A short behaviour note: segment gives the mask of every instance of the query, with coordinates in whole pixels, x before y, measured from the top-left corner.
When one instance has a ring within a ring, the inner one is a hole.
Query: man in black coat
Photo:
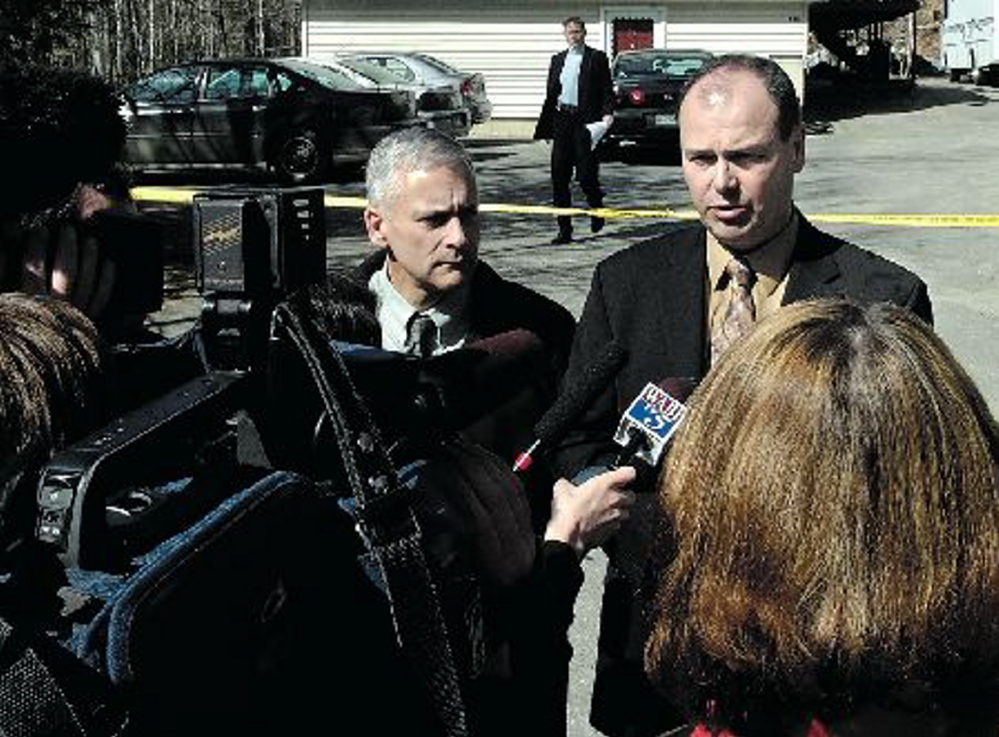
[[[504,383],[522,379],[524,391],[475,428],[474,439],[507,459],[529,439],[535,421],[553,399],[568,358],[576,321],[563,306],[519,284],[506,280],[479,259],[480,229],[477,186],[471,161],[461,145],[436,131],[412,127],[382,139],[370,155],[366,173],[368,200],[364,218],[370,241],[378,250],[358,268],[356,276],[376,295],[382,349],[433,356],[464,348],[481,340],[519,329],[533,332],[540,344],[540,360],[527,361],[518,376],[503,376]],[[485,398],[498,387],[484,386],[476,388]]]
[[[535,139],[552,140],[551,171],[554,207],[571,208],[570,182],[573,168],[590,208],[603,207],[603,193],[599,181],[599,162],[594,149],[592,129],[609,127],[613,121],[613,92],[608,60],[605,53],[585,45],[586,26],[581,18],[573,16],[562,22],[568,48],[552,57],[548,73],[546,98],[534,134]],[[572,238],[572,224],[570,216],[558,216],[559,232],[552,242],[556,244],[569,243]],[[596,233],[604,226],[604,218],[592,216],[590,229]]]
[[[761,319],[784,304],[813,297],[847,297],[864,302],[887,301],[907,307],[931,323],[932,311],[925,283],[904,268],[814,228],[792,203],[793,177],[804,166],[804,138],[799,103],[790,79],[774,62],[753,56],[716,57],[688,84],[679,111],[683,171],[700,223],[683,227],[610,256],[597,267],[577,329],[565,383],[570,387],[612,338],[628,348],[628,360],[619,375],[570,433],[556,454],[560,471],[569,476],[606,467],[615,456],[614,431],[621,413],[646,383],[684,377],[694,384],[708,371],[735,312]],[[654,735],[680,723],[678,715],[650,687],[642,670],[644,564],[650,553],[649,520],[655,513],[653,494],[640,495],[629,522],[606,547],[609,563],[604,593],[597,667],[590,722],[606,735]],[[750,276],[744,283],[735,277],[737,264]],[[744,288],[750,294],[748,307],[738,292]]]
[[[364,216],[368,237],[378,251],[362,263],[355,274],[374,293],[383,349],[433,356],[459,352],[491,337],[519,329],[528,330],[539,338],[542,359],[471,391],[486,397],[511,383],[523,388],[517,395],[461,433],[505,459],[504,468],[489,469],[486,462],[468,464],[468,484],[481,498],[467,507],[478,512],[490,534],[475,537],[485,543],[502,536],[502,526],[491,524],[486,502],[523,493],[509,469],[515,451],[527,447],[536,421],[553,400],[568,358],[575,322],[566,308],[523,286],[506,280],[477,258],[480,235],[477,188],[471,162],[461,145],[435,131],[414,127],[383,138],[371,153],[366,172],[368,201]],[[532,734],[551,736],[566,733],[565,705],[570,651],[567,635],[575,595],[583,579],[578,558],[618,528],[634,497],[620,488],[630,480],[630,470],[578,488],[564,481],[554,486],[544,471],[519,479],[527,483],[526,503],[531,504],[535,526],[544,536],[529,579],[503,586],[498,600],[488,603],[490,616],[496,611],[509,645],[509,669],[500,675],[487,673],[476,679],[468,694],[474,733],[481,735]],[[501,569],[511,564],[501,546],[489,556],[477,556],[480,567],[491,556]],[[429,334],[413,335],[419,321],[428,322]]]

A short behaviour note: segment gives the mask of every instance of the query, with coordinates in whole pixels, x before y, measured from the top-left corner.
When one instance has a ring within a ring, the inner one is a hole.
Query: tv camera
[[[195,195],[192,206],[194,266],[202,307],[199,324],[180,340],[118,344],[113,348],[120,373],[154,385],[144,391],[156,397],[128,410],[80,441],[55,453],[41,470],[37,488],[36,540],[54,546],[65,565],[110,570],[126,565],[133,552],[177,531],[183,517],[197,518],[229,492],[234,479],[207,475],[195,494],[187,483],[183,494],[173,492],[172,480],[187,476],[198,478],[198,470],[235,454],[266,365],[269,322],[274,305],[294,291],[325,279],[326,237],[323,191],[318,188],[233,188]],[[156,308],[162,299],[162,245],[140,217],[115,222],[114,244],[130,239],[133,253],[137,242],[155,256],[141,265],[147,272],[151,261],[158,267],[158,282],[145,281],[145,290],[131,286],[131,307]]]

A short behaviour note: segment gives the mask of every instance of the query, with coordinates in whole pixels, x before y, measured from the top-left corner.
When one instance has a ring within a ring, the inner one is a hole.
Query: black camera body
[[[274,305],[302,286],[324,282],[326,237],[322,188],[240,188],[200,194],[194,198],[192,212],[196,278],[203,300],[201,323],[185,350],[159,345],[125,346],[131,373],[141,376],[183,376],[190,369],[169,370],[164,363],[196,363],[188,353],[199,353],[203,369],[182,383],[157,388],[156,398],[128,412],[82,440],[56,453],[41,471],[37,492],[36,539],[55,547],[64,564],[111,569],[124,564],[138,545],[144,545],[145,528],[170,529],[171,504],[150,497],[147,490],[178,474],[195,472],[205,460],[205,447],[213,447],[211,462],[221,455],[235,456],[247,409],[253,406],[265,372],[269,325]],[[140,218],[124,219],[115,216],[98,219],[101,234],[113,234],[108,242],[119,243],[114,234],[134,233]],[[146,311],[154,305],[150,295],[123,296],[121,304]],[[133,268],[153,270],[153,261],[137,261]],[[130,498],[126,489],[144,486],[143,494]],[[157,270],[162,285],[162,261]]]
[[[157,220],[116,207],[94,212],[83,224],[81,230],[85,237],[92,236],[101,250],[101,262],[113,264],[115,271],[114,286],[104,313],[110,319],[144,315],[162,309],[164,284],[163,229]]]
[[[196,275],[199,290],[203,296],[202,325],[209,347],[213,349],[213,363],[228,368],[245,367],[260,360],[273,307],[287,295],[305,286],[323,282],[326,270],[326,237],[323,189],[302,187],[298,188],[238,188],[214,191],[196,195],[193,201],[193,232]]]

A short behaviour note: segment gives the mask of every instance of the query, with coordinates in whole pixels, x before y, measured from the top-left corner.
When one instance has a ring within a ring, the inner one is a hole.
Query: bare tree
[[[249,54],[261,56],[297,54],[300,48],[301,0],[256,0],[252,4],[241,0],[0,0],[0,61],[49,63],[89,70],[120,84],[153,70],[187,59]]]

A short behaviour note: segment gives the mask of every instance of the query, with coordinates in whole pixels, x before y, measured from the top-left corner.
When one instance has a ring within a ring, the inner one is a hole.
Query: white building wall
[[[569,15],[580,15],[587,23],[587,44],[609,51],[611,23],[615,17],[642,17],[643,12],[657,21],[655,41],[674,48],[695,47],[718,51],[748,51],[779,57],[797,58],[799,71],[805,50],[807,19],[804,2],[792,3],[761,0],[757,2],[693,4],[635,3],[574,3],[570,5],[536,2],[526,7],[506,2],[481,2],[403,3],[398,0],[358,2],[338,0],[305,0],[303,16],[303,55],[319,58],[349,50],[416,50],[433,55],[460,69],[483,73],[495,118],[536,118],[543,102],[547,69],[551,55],[565,48],[560,20]],[[789,22],[785,17],[796,13],[801,22]]]
[[[681,3],[671,7],[666,20],[666,45],[670,48],[700,48],[716,53],[747,53],[770,57],[779,63],[794,81],[799,94],[803,97],[804,75],[803,61],[808,38],[807,8],[804,2],[777,4],[729,3],[725,4],[717,3],[702,5]]]

